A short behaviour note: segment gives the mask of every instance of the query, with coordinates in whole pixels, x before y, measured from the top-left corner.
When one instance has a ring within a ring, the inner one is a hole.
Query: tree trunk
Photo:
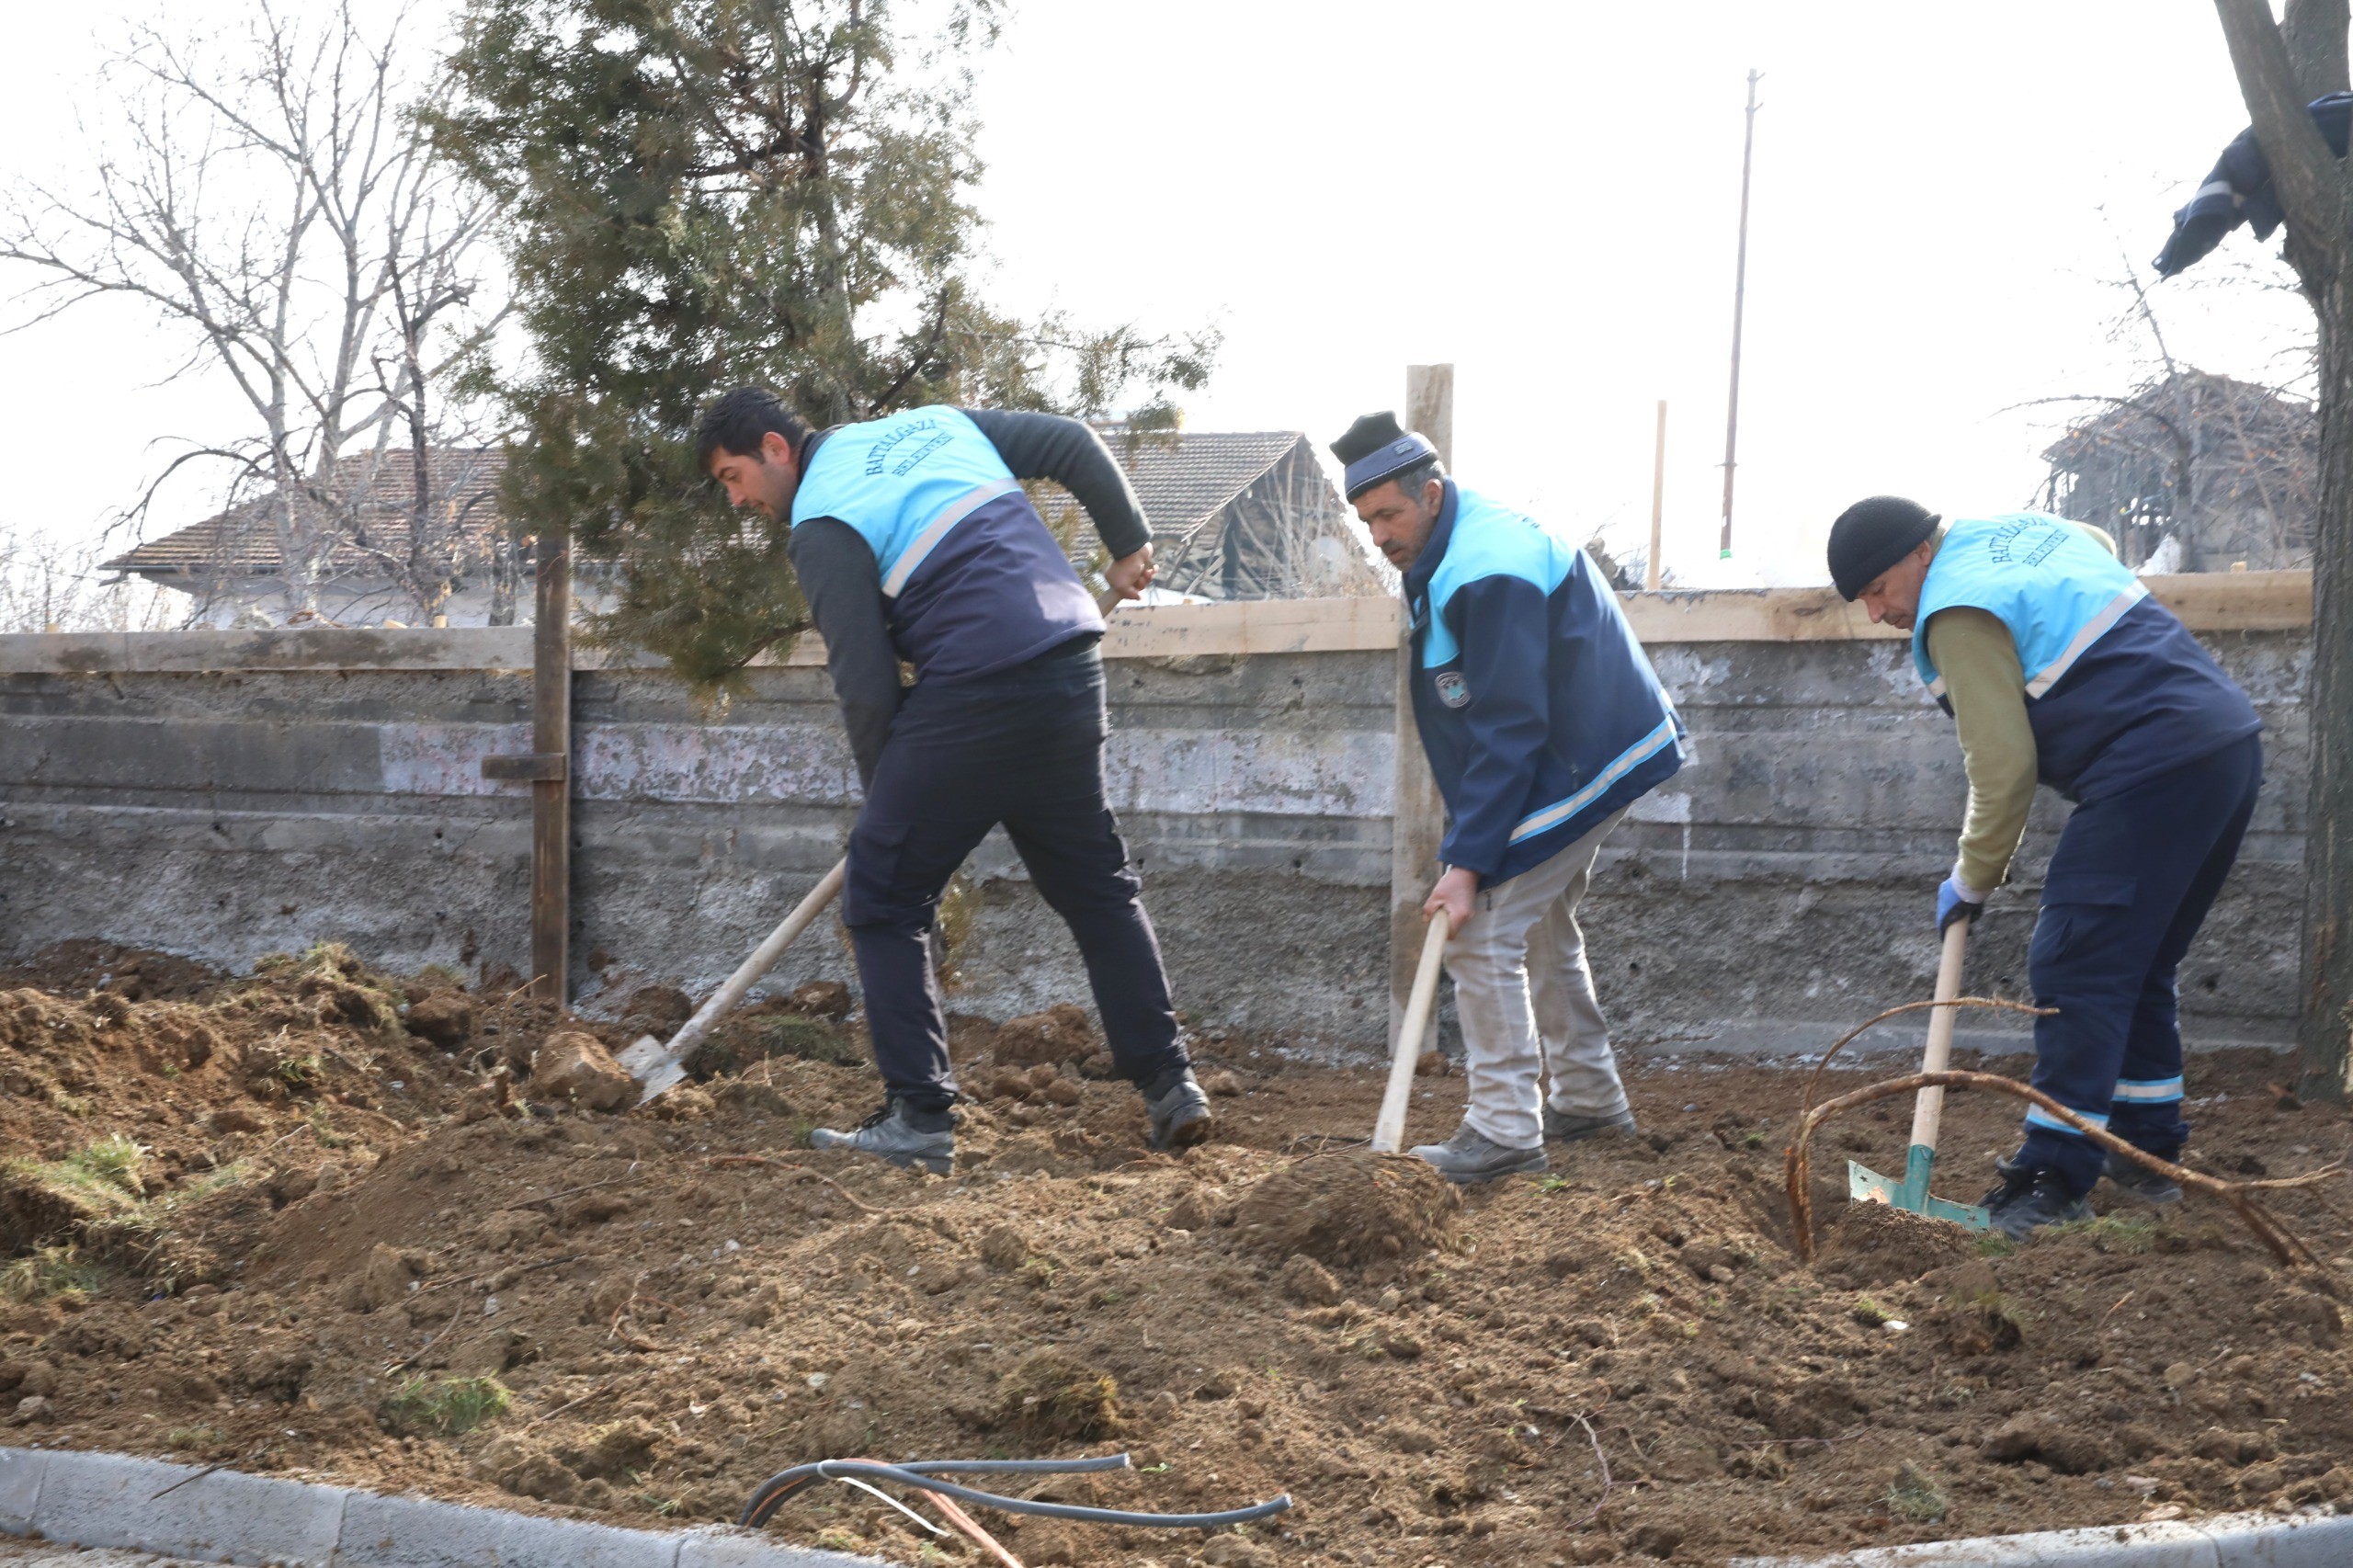
[[[2311,772],[2306,815],[2305,911],[2299,1038],[2306,1092],[2336,1100],[2353,1093],[2353,1052],[2347,1051],[2353,997],[2353,736],[2347,733],[2353,716],[2353,280],[2339,274],[2315,296],[2320,350],[2321,471],[2313,557],[2314,600],[2312,665],[2308,695]]]

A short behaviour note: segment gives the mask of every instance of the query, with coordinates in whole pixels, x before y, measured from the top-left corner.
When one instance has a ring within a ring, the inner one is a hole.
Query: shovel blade
[[[651,1103],[687,1076],[683,1062],[665,1044],[650,1035],[641,1038],[617,1056],[616,1061],[639,1084],[641,1092],[635,1105]]]
[[[1881,1202],[1895,1208],[1959,1224],[1967,1230],[1983,1231],[1990,1229],[1990,1216],[1983,1207],[1957,1203],[1934,1197],[1928,1189],[1935,1159],[1934,1150],[1916,1143],[1908,1149],[1905,1176],[1899,1180],[1881,1176],[1857,1162],[1849,1162],[1849,1196],[1851,1200]]]
[[[639,1039],[620,1053],[616,1059],[618,1064],[642,1083],[645,1082],[649,1074],[659,1069],[670,1056],[663,1041],[649,1034]]]

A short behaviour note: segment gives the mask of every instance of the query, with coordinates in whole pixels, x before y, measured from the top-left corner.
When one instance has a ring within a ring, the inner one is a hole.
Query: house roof
[[[175,531],[104,562],[101,570],[150,574],[216,576],[273,576],[281,570],[274,521],[275,490],[239,503],[199,523]],[[347,507],[356,506],[356,537],[340,542],[332,562],[337,573],[362,570],[370,563],[371,551],[404,552],[415,492],[413,463],[406,450],[350,455],[336,462],[328,489]],[[447,448],[427,452],[428,496],[456,516],[459,535],[470,547],[485,541],[500,521],[494,496],[506,458],[498,449]],[[296,503],[308,521],[321,520],[327,508],[305,495]]]
[[[1308,438],[1299,431],[1194,432],[1131,437],[1113,426],[1103,431],[1107,443],[1131,481],[1157,538],[1189,538]],[[275,492],[242,502],[208,519],[150,541],[104,563],[104,570],[161,574],[273,577],[281,570],[272,517]],[[349,456],[336,464],[332,490],[342,497],[365,494],[358,512],[368,547],[391,552],[404,551],[414,487],[405,452]],[[431,491],[462,514],[461,534],[470,542],[484,540],[500,521],[494,496],[505,457],[495,449],[437,449],[428,454]],[[369,551],[348,540],[337,549],[334,566],[341,573],[365,569]],[[314,517],[322,508],[308,499],[299,503]]]
[[[1237,432],[1183,432],[1172,437],[1138,437],[1131,439],[1119,430],[1106,431],[1106,441],[1129,475],[1156,536],[1188,536],[1214,517],[1307,438],[1298,431]]]

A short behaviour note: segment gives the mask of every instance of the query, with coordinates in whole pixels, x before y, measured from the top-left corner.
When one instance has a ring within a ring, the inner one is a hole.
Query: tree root
[[[2022,1003],[1999,998],[1959,997],[1945,1002],[1919,1001],[1891,1007],[1870,1017],[1844,1035],[1826,1051],[1809,1077],[1802,1109],[1809,1114],[1813,1108],[1823,1074],[1837,1053],[1861,1034],[1883,1021],[1904,1013],[1944,1006],[1958,1008],[1969,1007],[2021,1012],[2034,1017],[2055,1016],[2057,1008],[2040,1008]]]
[[[2302,1176],[2237,1182],[2225,1181],[2163,1160],[2133,1146],[2029,1086],[1996,1074],[1959,1070],[1916,1074],[1859,1088],[1807,1108],[1785,1156],[1785,1181],[1796,1249],[1802,1261],[1813,1261],[1810,1142],[1817,1128],[1831,1118],[1860,1105],[1931,1087],[1984,1089],[2029,1101],[2084,1135],[2103,1149],[2165,1176],[2182,1186],[2215,1197],[2234,1208],[2247,1227],[2284,1266],[2302,1262],[2334,1279],[2336,1272],[2300,1240],[2280,1217],[2263,1207],[2255,1195],[2262,1189],[2309,1187],[2343,1173],[2343,1166],[2333,1165]]]

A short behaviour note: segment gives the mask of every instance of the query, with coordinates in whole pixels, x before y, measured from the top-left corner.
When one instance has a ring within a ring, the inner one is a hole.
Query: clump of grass
[[[1868,1294],[1858,1299],[1849,1314],[1855,1322],[1866,1327],[1875,1328],[1882,1326],[1893,1317],[1893,1313]]]
[[[136,1198],[145,1193],[140,1171],[150,1150],[126,1135],[118,1133],[97,1140],[71,1153],[62,1164],[94,1181],[110,1185]]]
[[[435,1380],[420,1376],[404,1382],[386,1403],[384,1416],[395,1428],[410,1433],[456,1437],[505,1413],[511,1403],[511,1392],[494,1377],[473,1377]]]
[[[1902,1462],[1895,1481],[1884,1499],[1892,1516],[1920,1526],[1940,1523],[1949,1513],[1949,1495],[1930,1474],[1912,1460]]]
[[[333,1149],[344,1147],[352,1142],[351,1136],[335,1131],[324,1103],[314,1103],[305,1114],[305,1121],[318,1144],[323,1148]]]
[[[2050,1227],[2048,1233],[2054,1236],[2078,1236],[2090,1243],[2095,1249],[2105,1254],[2143,1255],[2154,1251],[2161,1225],[2155,1220],[2122,1214],[2111,1214]]]
[[[1108,1374],[1086,1366],[1059,1350],[1046,1349],[1027,1355],[1006,1379],[1002,1388],[1004,1414],[1010,1422],[1037,1438],[1092,1441],[1115,1434],[1121,1425],[1117,1383]]]
[[[2017,1243],[1998,1232],[1988,1231],[1976,1236],[1973,1245],[1978,1256],[1989,1258],[1997,1258],[2014,1256],[2018,1250]]]
[[[415,976],[418,990],[453,990],[462,992],[468,990],[468,979],[461,971],[452,966],[433,961],[422,967]]]
[[[64,1297],[87,1298],[100,1288],[104,1279],[98,1268],[80,1257],[74,1245],[67,1244],[42,1248],[0,1267],[0,1299],[22,1304]]]
[[[222,1441],[221,1432],[208,1425],[172,1428],[165,1436],[166,1446],[176,1450],[184,1451],[209,1449]]]

